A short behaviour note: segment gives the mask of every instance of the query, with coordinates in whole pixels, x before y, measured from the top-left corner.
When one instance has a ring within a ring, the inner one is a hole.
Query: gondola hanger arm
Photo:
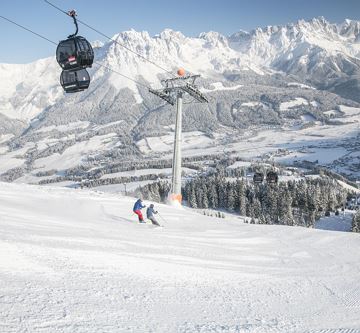
[[[76,27],[76,30],[74,34],[68,36],[68,38],[72,38],[76,36],[78,32],[78,24],[76,19],[76,15],[77,15],[75,10],[69,10],[67,14],[71,17],[73,18],[74,23]]]

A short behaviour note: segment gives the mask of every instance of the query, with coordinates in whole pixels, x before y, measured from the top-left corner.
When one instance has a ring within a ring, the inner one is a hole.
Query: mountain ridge
[[[27,161],[25,169],[31,171],[34,167],[34,159],[43,158],[54,152],[61,153],[79,140],[88,140],[93,137],[115,133],[114,147],[123,146],[122,152],[129,152],[138,158],[148,151],[149,139],[172,135],[171,127],[174,122],[174,113],[171,107],[150,93],[146,87],[161,88],[161,80],[168,77],[168,73],[148,62],[145,58],[174,73],[182,66],[190,73],[199,73],[202,77],[197,81],[209,99],[209,104],[196,104],[185,100],[183,132],[200,132],[216,141],[215,145],[234,140],[234,136],[241,139],[244,132],[252,130],[261,131],[262,127],[278,129],[303,128],[320,124],[331,126],[342,124],[347,116],[354,123],[355,117],[342,111],[341,107],[360,108],[360,44],[348,41],[357,40],[360,22],[354,21],[344,21],[341,25],[332,24],[320,18],[286,25],[254,29],[251,33],[239,32],[227,37],[213,31],[202,33],[197,37],[187,37],[180,32],[167,29],[152,38],[148,32],[126,31],[114,35],[113,40],[106,43],[94,42],[96,64],[89,70],[92,81],[88,90],[75,95],[65,95],[58,81],[61,70],[52,56],[27,65],[0,65],[0,76],[7,78],[0,83],[0,113],[3,119],[0,131],[4,160],[8,154],[32,146],[25,152],[17,155]],[[56,129],[68,124],[81,124],[77,132],[72,125],[68,131]],[[118,157],[122,154],[114,151],[107,152],[104,145],[101,153]],[[117,74],[119,73],[144,84],[140,85]],[[130,51],[118,44],[124,44]],[[22,164],[16,159],[16,166]],[[336,122],[332,121],[335,112]],[[38,168],[43,164],[35,163]]]
[[[336,84],[333,78],[356,77],[360,72],[360,44],[345,45],[349,39],[360,39],[360,22],[347,20],[340,24],[332,24],[321,17],[306,21],[300,20],[295,23],[282,26],[271,26],[255,29],[250,32],[236,32],[228,37],[213,31],[200,33],[198,38],[187,37],[178,31],[167,29],[152,38],[147,31],[139,32],[134,30],[124,31],[114,35],[113,40],[103,44],[95,42],[98,61],[135,79],[140,76],[147,82],[159,85],[159,75],[164,75],[161,70],[120,46],[122,44],[163,67],[173,70],[182,65],[190,71],[211,77],[230,71],[249,70],[261,75],[277,72],[295,76],[304,83],[314,83],[322,89],[327,89],[335,86],[332,90],[336,92]],[[50,100],[62,98],[57,76],[59,71],[52,57],[23,65],[0,64],[1,77],[12,78],[12,83],[2,86],[0,98],[6,104],[19,90],[21,94],[28,94],[26,87],[34,83],[26,74],[31,68],[41,75],[36,78],[39,82],[48,83],[35,88],[49,88],[53,90]],[[114,79],[119,75],[110,75],[118,89],[129,87],[136,92],[137,89],[131,81],[123,79]],[[24,116],[13,117],[11,107],[8,111],[0,110],[7,117],[24,120],[29,120],[36,115],[36,111],[29,112]],[[93,81],[105,74],[104,70],[100,69],[93,73]],[[30,105],[37,107],[36,101],[30,97]],[[10,104],[17,108],[17,104],[10,100]],[[313,34],[320,34],[320,38],[315,38]],[[321,40],[327,33],[327,39]],[[346,40],[340,39],[346,34]]]

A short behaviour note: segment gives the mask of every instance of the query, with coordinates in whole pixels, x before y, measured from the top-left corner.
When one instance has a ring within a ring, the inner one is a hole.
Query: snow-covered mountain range
[[[167,30],[153,37],[146,32],[127,31],[114,35],[113,40],[103,44],[96,41],[96,62],[137,80],[152,88],[160,88],[160,80],[167,77],[167,73],[119,45],[123,45],[162,67],[175,72],[177,68],[184,67],[188,72],[201,74],[202,78],[198,82],[211,102],[205,105],[187,104],[184,113],[184,132],[195,133],[188,142],[201,135],[204,140],[216,140],[210,146],[224,145],[227,135],[241,137],[247,131],[265,127],[301,129],[319,125],[338,126],[340,122],[349,127],[345,132],[354,134],[358,125],[354,116],[360,106],[360,22],[347,20],[341,24],[331,24],[323,18],[316,18],[309,21],[301,21],[283,26],[273,26],[246,32],[240,31],[228,37],[215,32],[201,33],[198,38],[188,37],[179,32]],[[70,148],[79,153],[72,163],[65,165],[62,170],[81,164],[81,159],[100,152],[116,150],[118,156],[138,156],[151,153],[163,153],[169,151],[167,136],[171,135],[174,118],[173,109],[148,92],[146,87],[140,86],[116,73],[96,64],[90,71],[92,83],[87,91],[74,95],[65,95],[59,83],[60,68],[53,57],[24,65],[0,64],[0,144],[1,174],[15,167],[29,172],[49,163],[40,158],[50,158],[55,161],[54,153],[61,155]],[[90,140],[98,140],[98,145],[85,144]],[[343,110],[351,107],[350,119],[343,119],[350,116]],[[87,147],[74,147],[80,142]],[[166,148],[156,149],[164,143]],[[329,122],[334,117],[337,124]],[[154,145],[154,138],[159,138]]]

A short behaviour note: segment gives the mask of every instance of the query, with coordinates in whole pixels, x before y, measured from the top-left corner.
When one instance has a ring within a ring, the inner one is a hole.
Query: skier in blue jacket
[[[133,208],[133,212],[137,215],[140,223],[147,223],[144,220],[141,210],[141,209],[146,207],[146,205],[143,205],[141,199],[138,199],[135,203]]]
[[[159,226],[160,226],[160,225],[154,216],[154,215],[158,213],[159,212],[155,211],[153,203],[152,205],[151,203],[149,208],[147,208],[146,215],[147,213],[147,217],[152,223],[153,224]]]

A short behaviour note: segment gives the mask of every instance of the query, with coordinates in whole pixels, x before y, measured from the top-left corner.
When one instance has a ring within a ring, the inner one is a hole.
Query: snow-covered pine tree
[[[279,223],[278,210],[277,204],[278,198],[278,194],[275,190],[275,186],[267,186],[267,188],[265,200],[265,208],[267,219],[267,223],[271,224],[278,223]]]
[[[233,211],[235,207],[235,196],[233,183],[229,182],[227,184],[227,200],[226,209]]]
[[[210,183],[208,192],[209,198],[209,207],[215,209],[217,209],[219,205],[218,195],[215,182],[214,179],[211,179],[211,183]]]
[[[352,231],[355,232],[360,233],[360,210],[357,210],[355,214],[353,215],[352,224]]]
[[[287,184],[280,184],[279,186],[278,195],[278,199],[277,203],[278,209],[278,219],[280,224],[289,225],[294,225],[294,220],[292,210],[292,198],[290,190],[288,188]]]
[[[311,184],[307,187],[306,204],[306,210],[307,216],[306,220],[307,224],[307,227],[313,227],[315,222],[316,206],[316,187],[312,184]]]
[[[248,195],[248,199],[246,203],[246,216],[254,218],[254,207],[253,203],[254,199],[254,195],[253,192],[249,192]]]
[[[220,208],[225,208],[226,206],[227,200],[226,185],[225,178],[221,177],[217,177],[217,179],[218,187],[217,185],[218,191],[218,203]]]
[[[321,188],[319,183],[316,183],[315,186],[314,194],[315,212],[315,218],[318,219],[321,217],[321,212],[324,210],[323,197],[321,193]]]
[[[189,189],[189,197],[188,202],[191,208],[197,208],[197,198],[195,188],[195,186],[193,182],[191,182],[191,185]]]
[[[332,184],[328,184],[328,203],[327,210],[332,212],[333,211],[335,210],[336,204],[336,191],[335,186],[331,186],[334,185],[334,181],[333,180]]]
[[[203,205],[203,201],[204,195],[207,193],[204,193],[201,183],[202,183],[203,179],[199,179],[196,183],[195,185],[195,189],[197,205],[198,208],[204,208]]]
[[[206,209],[210,208],[209,207],[208,192],[207,186],[205,182],[205,180],[202,184],[203,197],[202,198],[202,207]]]
[[[262,216],[262,207],[260,202],[258,198],[256,196],[253,200],[253,205],[254,217],[258,219],[260,219]],[[263,222],[263,220],[260,221]]]
[[[243,180],[239,180],[236,182],[237,202],[237,210],[239,214],[245,216],[246,214],[246,201],[245,188],[245,184]]]

